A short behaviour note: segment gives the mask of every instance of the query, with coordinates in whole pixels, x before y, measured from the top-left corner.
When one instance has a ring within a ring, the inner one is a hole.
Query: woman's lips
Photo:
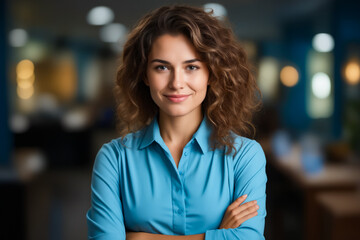
[[[190,95],[165,95],[167,99],[168,99],[172,102],[178,103],[181,102],[185,101]]]

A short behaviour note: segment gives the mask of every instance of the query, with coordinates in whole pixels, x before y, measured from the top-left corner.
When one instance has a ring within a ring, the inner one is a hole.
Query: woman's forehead
[[[149,55],[149,59],[154,58],[165,58],[163,59],[172,58],[185,58],[182,60],[198,59],[201,57],[191,42],[188,38],[181,34],[174,35],[170,34],[165,34],[160,36],[156,39],[152,45]]]

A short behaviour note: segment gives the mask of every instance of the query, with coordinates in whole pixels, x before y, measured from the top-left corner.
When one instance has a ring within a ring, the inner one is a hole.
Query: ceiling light
[[[28,36],[27,32],[23,29],[19,29],[14,29],[10,31],[8,36],[9,40],[9,42],[10,46],[15,47],[20,47],[24,46],[27,42],[28,38]]]
[[[311,85],[312,91],[315,96],[320,99],[323,99],[329,97],[331,90],[331,83],[330,79],[328,75],[322,72],[318,72],[313,76]]]
[[[94,7],[94,8],[90,10],[87,16],[87,20],[89,24],[94,25],[104,25],[109,23],[113,21],[114,17],[114,13],[113,12],[110,8],[103,6],[97,6],[99,7]]]
[[[325,33],[320,33],[315,35],[312,42],[313,46],[314,49],[319,52],[329,52],[333,50],[334,46],[334,41],[333,37],[329,34]]]
[[[203,7],[204,8],[206,12],[211,12],[209,11],[213,10],[213,14],[211,14],[215,17],[223,18],[224,17],[227,15],[227,11],[225,7],[223,5],[216,3],[206,3],[208,4],[204,4]]]

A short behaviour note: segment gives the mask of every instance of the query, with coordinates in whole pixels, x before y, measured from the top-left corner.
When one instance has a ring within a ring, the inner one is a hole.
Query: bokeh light
[[[279,74],[279,63],[277,59],[270,57],[265,57],[260,60],[259,65],[258,85],[264,97],[268,99],[272,99],[276,98]]]
[[[34,73],[34,64],[29,60],[25,59],[25,60],[20,61],[17,65],[16,69],[17,77],[22,79],[26,79],[31,77]]]
[[[27,131],[29,127],[30,123],[29,124],[29,120],[25,115],[17,114],[13,114],[15,115],[11,116],[9,125],[12,131],[16,133],[22,133]]]
[[[126,37],[127,33],[127,29],[123,24],[117,23],[113,23],[102,27],[100,30],[100,39],[105,42],[114,43],[118,43],[120,44],[125,42]]]
[[[319,52],[329,52],[333,50],[334,46],[334,41],[333,37],[329,34],[325,33],[320,33],[315,35],[312,42],[313,46],[314,49]]]
[[[299,79],[299,74],[297,70],[294,67],[290,66],[286,66],[281,70],[280,75],[280,79],[283,84],[288,87],[292,87],[296,85]]]
[[[64,114],[62,118],[62,123],[64,127],[65,128],[69,130],[77,130],[82,129],[86,126],[87,122],[87,116],[86,112],[80,109],[74,109]]]
[[[351,85],[355,85],[355,84],[359,83],[360,79],[360,66],[358,61],[353,61],[355,60],[348,62],[346,66],[345,67],[345,79],[347,83]]]
[[[30,87],[24,88],[23,88],[19,86],[17,88],[17,93],[18,97],[24,100],[26,100],[32,97],[34,93],[34,88],[32,85]]]
[[[23,29],[17,28],[19,29],[14,29],[9,32],[8,38],[10,46],[15,47],[20,47],[24,46],[27,42],[28,38],[28,36],[27,32]]]
[[[47,54],[51,54],[48,52],[52,50],[49,49],[49,47],[46,42],[35,40],[29,40],[25,47],[21,49],[21,54],[28,59],[35,62],[40,62],[45,58]]]
[[[331,83],[330,79],[328,75],[322,72],[319,72],[314,75],[311,82],[311,88],[314,95],[315,96],[318,98],[323,99],[329,97],[331,90]]]
[[[113,12],[109,7],[102,6],[98,6],[93,8],[88,12],[87,19],[88,23],[92,25],[104,25],[109,23],[113,21],[114,17],[114,13]]]
[[[28,88],[32,86],[33,86],[35,80],[35,76],[34,74],[32,75],[31,76],[27,78],[23,78],[17,77],[17,80],[16,80],[19,87],[24,88]]]
[[[209,11],[213,10],[213,14],[212,14],[214,17],[223,18],[226,16],[227,16],[227,12],[226,8],[222,5],[217,3],[206,3],[208,4],[204,4],[203,7],[206,10],[204,11],[211,12]]]
[[[17,94],[20,99],[26,100],[32,97],[34,93],[34,87],[33,85],[35,80],[34,69],[34,63],[27,59],[24,59],[19,62],[16,67],[16,72],[17,90]]]

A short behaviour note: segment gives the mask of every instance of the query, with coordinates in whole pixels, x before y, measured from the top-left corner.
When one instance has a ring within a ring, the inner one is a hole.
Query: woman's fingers
[[[229,211],[229,213],[228,217],[229,221],[235,221],[237,222],[240,218],[240,220],[244,218],[243,217],[256,212],[259,208],[256,201],[250,201],[235,208]]]
[[[246,200],[247,196],[247,194],[244,195],[238,198],[232,203],[229,205],[227,209],[230,210],[237,208],[238,206]]]
[[[236,208],[233,209],[233,215],[239,215],[243,216],[250,213],[258,210],[258,208],[257,201],[255,200],[248,202],[236,207]]]
[[[247,220],[258,215],[258,213],[259,212],[255,211],[253,212],[252,212],[236,220],[236,223],[232,226],[235,226],[232,228],[235,228],[239,226]]]
[[[239,206],[239,207],[235,213],[235,214],[237,217],[238,218],[243,218],[243,217],[253,213],[257,213],[257,211],[259,208],[259,207],[256,203],[256,201],[254,201],[250,202],[245,206]]]
[[[225,213],[222,222],[220,226],[220,228],[235,228],[239,227],[242,223],[258,214],[257,211],[259,207],[256,200],[245,203],[243,203],[247,197],[248,196],[244,195],[235,200],[232,204],[230,204]]]

